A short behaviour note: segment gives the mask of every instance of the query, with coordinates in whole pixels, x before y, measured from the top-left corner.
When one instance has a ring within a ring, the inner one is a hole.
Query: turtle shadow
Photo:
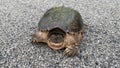
[[[40,47],[47,46],[47,44],[43,42],[40,42],[36,43],[32,43],[32,45],[39,48]]]

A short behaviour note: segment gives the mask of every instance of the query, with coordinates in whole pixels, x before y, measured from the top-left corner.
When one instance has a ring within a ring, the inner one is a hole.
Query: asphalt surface
[[[0,68],[120,68],[120,0],[0,0]],[[85,29],[84,36],[81,43],[79,47],[79,53],[77,56],[73,57],[62,57],[63,51],[65,50],[61,50],[55,51],[51,49],[45,44],[32,44],[30,43],[31,39],[31,34],[35,32],[37,29],[37,25],[40,19],[45,12],[46,11],[52,7],[62,6],[62,5],[73,8],[74,9],[81,13],[84,23],[88,25]]]

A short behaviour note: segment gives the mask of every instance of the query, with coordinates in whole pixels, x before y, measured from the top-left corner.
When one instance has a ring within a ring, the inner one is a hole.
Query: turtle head
[[[62,29],[58,28],[54,28],[50,30],[48,34],[48,42],[47,42],[49,47],[50,47],[55,50],[56,50],[66,47],[62,44],[64,44],[64,41],[66,34]]]

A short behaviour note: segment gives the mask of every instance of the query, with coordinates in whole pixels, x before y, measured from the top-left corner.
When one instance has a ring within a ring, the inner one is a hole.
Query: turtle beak
[[[47,41],[48,46],[54,50],[56,50],[64,48],[64,44],[63,46],[64,42],[64,41],[66,34],[64,31],[58,28],[53,28],[55,29],[50,30],[48,36],[48,43]]]
[[[58,50],[64,48],[63,42],[59,43],[55,43],[48,41],[48,46],[54,50]]]
[[[65,37],[63,36],[59,37],[61,36],[57,36],[60,34],[53,36],[51,35],[49,38],[47,44],[48,42],[48,46],[54,50],[56,50],[61,49],[65,47],[64,45],[64,41]],[[54,34],[53,33],[53,35],[54,35]]]

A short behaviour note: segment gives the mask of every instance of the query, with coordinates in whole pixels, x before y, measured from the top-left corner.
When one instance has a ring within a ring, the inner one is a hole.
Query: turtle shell
[[[66,32],[66,31],[69,32],[77,32],[81,30],[83,26],[83,22],[80,14],[75,10],[71,9],[72,8],[61,6],[63,7],[55,7],[48,10],[43,16],[38,25],[39,28],[37,29],[41,30],[44,29],[42,30],[47,30],[48,29],[49,30],[57,27],[61,29]]]

